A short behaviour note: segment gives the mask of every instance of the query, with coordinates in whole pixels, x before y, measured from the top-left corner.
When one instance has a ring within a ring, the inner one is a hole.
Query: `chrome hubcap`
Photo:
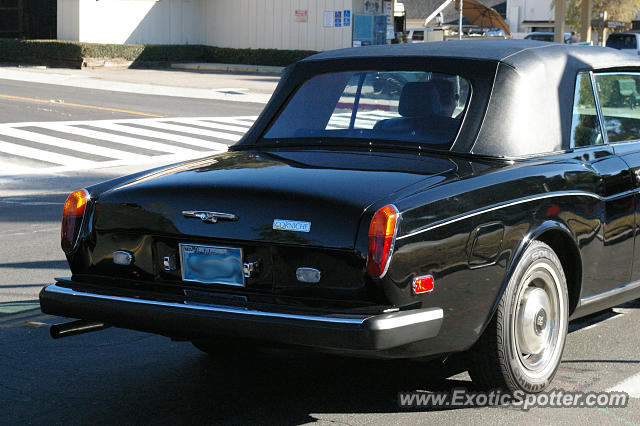
[[[524,277],[525,282],[518,292],[513,325],[514,339],[514,349],[521,363],[531,376],[545,375],[547,367],[552,367],[552,362],[558,343],[562,315],[564,315],[557,284],[557,275],[544,262],[532,267]]]
[[[528,287],[525,290],[519,305],[517,321],[517,330],[519,345],[522,352],[533,355],[541,354],[548,346],[550,330],[547,314],[551,309],[549,299],[546,293],[543,289],[536,287]]]

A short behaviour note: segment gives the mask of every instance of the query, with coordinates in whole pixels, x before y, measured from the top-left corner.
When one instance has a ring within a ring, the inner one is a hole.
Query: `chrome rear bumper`
[[[119,327],[155,333],[179,338],[194,339],[227,335],[331,349],[360,350],[384,350],[435,337],[441,328],[444,311],[440,308],[417,309],[370,316],[338,315],[312,315],[254,310],[241,307],[144,299],[120,296],[74,289],[57,283],[44,288],[40,294],[41,310],[48,314],[99,321]]]

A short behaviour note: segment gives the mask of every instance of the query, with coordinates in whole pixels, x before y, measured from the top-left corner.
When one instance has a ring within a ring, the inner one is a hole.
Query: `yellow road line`
[[[23,326],[27,326],[29,323],[42,321],[43,322],[48,320],[52,320],[54,317],[46,314],[42,314],[35,317],[29,318],[25,318],[17,320],[11,322],[7,322],[0,324],[0,329],[3,329]]]
[[[166,115],[160,115],[129,110],[115,108],[78,104],[72,103],[68,103],[63,100],[59,100],[49,99],[51,100],[33,98],[16,96],[10,95],[6,95],[0,94],[0,98],[9,99],[28,101],[41,103],[54,104],[66,106],[83,108],[100,110],[107,111],[124,113],[152,117],[166,117]]]

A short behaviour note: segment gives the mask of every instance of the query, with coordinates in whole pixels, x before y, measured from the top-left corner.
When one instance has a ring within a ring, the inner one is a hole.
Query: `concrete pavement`
[[[139,94],[217,100],[263,104],[267,103],[280,78],[277,72],[270,74],[254,72],[254,73],[201,70],[196,69],[200,64],[191,64],[193,69],[101,69],[83,70],[41,67],[0,67],[0,79],[38,83]]]

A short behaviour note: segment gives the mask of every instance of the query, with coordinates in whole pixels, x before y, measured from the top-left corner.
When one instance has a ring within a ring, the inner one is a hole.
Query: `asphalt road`
[[[0,79],[0,123],[8,123],[30,121],[90,120],[128,118],[138,118],[160,116],[177,117],[224,115],[229,116],[253,114],[261,111],[261,105],[235,102],[215,101],[203,99],[134,94],[102,90],[79,88],[38,83]]]
[[[397,405],[398,392],[448,390],[471,385],[467,375],[436,361],[385,361],[343,358],[295,351],[271,350],[257,351],[251,359],[215,361],[185,342],[172,342],[168,338],[124,330],[114,329],[57,340],[50,339],[47,326],[63,320],[42,314],[37,307],[37,293],[55,277],[70,274],[59,246],[59,220],[63,201],[70,191],[106,179],[148,167],[151,163],[33,175],[4,173],[0,178],[0,275],[0,424],[269,424],[273,423],[410,424],[640,424],[640,399],[632,398],[627,408],[535,408],[525,412],[514,407],[406,410]],[[640,301],[636,301],[571,324],[563,361],[552,386],[569,391],[604,391],[640,375],[640,334]],[[256,116],[262,107],[258,104],[151,96],[0,80],[0,94],[25,98],[62,99],[69,103],[163,115],[170,118]],[[129,113],[4,97],[0,99],[0,120],[4,123],[138,119]],[[184,126],[193,122],[177,121]]]

